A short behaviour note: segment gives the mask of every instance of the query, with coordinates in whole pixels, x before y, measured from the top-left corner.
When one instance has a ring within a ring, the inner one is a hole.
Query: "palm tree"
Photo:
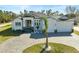
[[[69,14],[75,14],[76,8],[77,7],[71,6],[67,6],[66,8],[66,12]]]
[[[46,10],[46,14],[49,16],[52,12],[52,10],[50,9],[48,10]]]
[[[24,10],[24,17],[28,16],[28,11],[26,10]]]
[[[48,28],[48,24],[47,17],[41,17],[42,20],[44,20],[45,26],[44,31],[46,39],[45,49],[46,48],[48,48],[48,31],[47,33]]]
[[[77,11],[76,7],[72,6],[68,6],[66,7],[66,11],[68,18],[70,18],[71,19],[75,17],[76,9]]]
[[[41,10],[41,13],[44,14],[45,12],[45,10]]]
[[[23,17],[23,15],[24,15],[22,11],[20,11],[20,16]]]

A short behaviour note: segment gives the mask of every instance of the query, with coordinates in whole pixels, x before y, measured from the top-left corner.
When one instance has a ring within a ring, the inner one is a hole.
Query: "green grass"
[[[20,31],[15,31],[13,32],[11,28],[11,25],[7,25],[0,28],[0,43],[4,42],[5,41],[10,38],[20,35],[22,32]]]
[[[78,51],[74,48],[73,47],[62,44],[56,43],[49,43],[49,44],[52,48],[50,52],[51,53],[77,53]],[[40,43],[42,44],[37,44],[32,46],[25,49],[24,49],[23,53],[40,53],[43,48],[42,48],[44,45],[44,43]]]
[[[74,33],[76,34],[79,35],[79,31],[74,30],[73,34]]]

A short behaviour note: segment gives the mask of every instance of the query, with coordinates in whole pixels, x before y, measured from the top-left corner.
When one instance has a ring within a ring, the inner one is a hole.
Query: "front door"
[[[26,27],[29,28],[31,27],[31,20],[26,20]]]
[[[32,24],[31,20],[25,20],[25,26],[24,30],[26,33],[30,33],[33,32],[33,29],[31,25]]]

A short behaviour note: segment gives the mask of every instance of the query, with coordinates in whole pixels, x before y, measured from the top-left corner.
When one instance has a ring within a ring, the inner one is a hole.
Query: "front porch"
[[[23,32],[28,33],[30,33],[34,31],[33,22],[33,20],[29,18],[27,19],[23,19]]]
[[[28,28],[23,28],[23,32],[25,33],[29,33],[34,32],[34,28],[32,27]]]
[[[39,23],[41,23],[40,20],[41,19],[23,19],[23,31],[28,33],[35,32],[33,33],[38,33],[42,32],[41,24]]]

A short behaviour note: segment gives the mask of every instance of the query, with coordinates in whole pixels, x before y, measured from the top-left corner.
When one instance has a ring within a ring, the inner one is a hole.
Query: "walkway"
[[[42,43],[45,42],[45,38],[37,39],[29,38],[30,34],[22,34],[22,35],[15,37],[6,41],[1,44],[0,45],[0,52],[7,53],[20,53],[26,48],[33,45],[38,43]],[[65,44],[70,46],[74,47],[79,50],[79,36],[78,36],[74,34],[71,35],[73,36],[63,36],[55,37],[51,37],[49,38],[49,42],[53,42]]]

